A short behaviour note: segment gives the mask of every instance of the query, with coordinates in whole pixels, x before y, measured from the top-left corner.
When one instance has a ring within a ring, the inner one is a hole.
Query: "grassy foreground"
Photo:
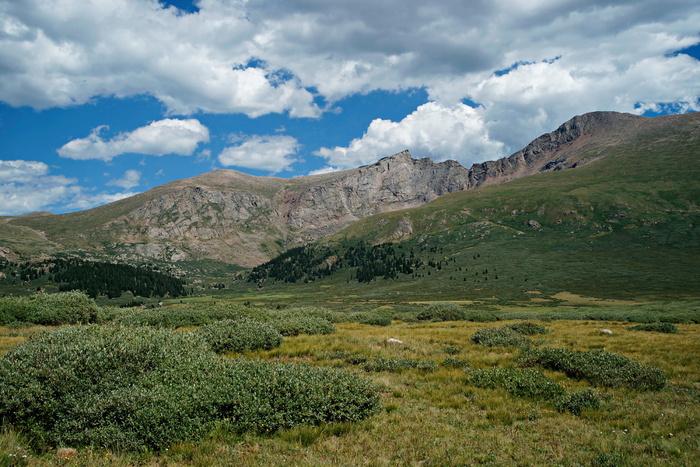
[[[478,389],[467,382],[469,370],[516,367],[519,348],[485,347],[469,341],[475,330],[517,322],[479,323],[471,322],[409,323],[395,321],[389,326],[375,326],[352,323],[338,323],[335,334],[288,337],[279,348],[245,354],[273,361],[305,362],[313,365],[351,369],[372,380],[382,391],[382,413],[357,424],[333,424],[314,427],[299,427],[270,434],[233,434],[221,428],[196,444],[180,443],[161,453],[126,453],[84,450],[59,456],[52,452],[33,453],[21,433],[6,429],[0,436],[0,465],[424,465],[700,465],[700,325],[678,324],[678,334],[628,330],[629,323],[592,321],[555,320],[540,322],[551,332],[529,338],[543,346],[562,347],[572,350],[602,349],[628,357],[644,365],[663,369],[669,383],[662,391],[638,392],[626,389],[592,388],[603,396],[600,410],[584,410],[580,416],[558,412],[550,401],[515,397],[502,389]],[[438,365],[437,371],[428,371],[426,366],[398,371],[365,372],[362,363],[379,357],[431,361]],[[39,327],[0,328],[0,354],[40,329]],[[592,387],[585,381],[575,381],[558,372],[544,373],[571,392]],[[465,363],[467,369],[443,365],[446,358]],[[403,344],[387,344],[388,337],[401,340]],[[600,333],[603,328],[611,330],[613,334]]]

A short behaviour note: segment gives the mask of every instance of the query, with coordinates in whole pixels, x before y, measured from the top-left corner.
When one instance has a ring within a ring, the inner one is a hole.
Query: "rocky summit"
[[[257,177],[230,170],[219,170],[160,186],[139,195],[86,211],[60,215],[20,216],[4,219],[0,231],[5,255],[48,255],[60,252],[77,253],[126,261],[156,260],[170,262],[208,259],[249,267],[259,264],[287,249],[333,234],[360,219],[374,214],[420,206],[444,194],[490,185],[541,172],[573,168],[593,161],[591,148],[600,148],[601,158],[604,148],[669,121],[667,117],[649,118],[611,112],[595,112],[573,118],[553,132],[540,136],[525,148],[506,158],[474,165],[469,170],[453,160],[437,163],[427,158],[416,159],[406,150],[367,166],[333,173],[288,179],[272,177]]]

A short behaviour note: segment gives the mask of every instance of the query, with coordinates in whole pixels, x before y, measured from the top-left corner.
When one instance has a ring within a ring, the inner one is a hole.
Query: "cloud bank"
[[[675,112],[700,111],[700,61],[678,51],[699,44],[700,5],[694,0],[534,0],[441,0],[437,3],[414,0],[246,0],[200,0],[193,14],[154,0],[0,0],[0,102],[42,109],[83,105],[107,97],[153,96],[164,106],[165,119],[113,136],[106,126],[98,126],[87,136],[69,141],[56,151],[64,159],[110,161],[123,154],[196,156],[198,160],[216,159],[220,165],[281,173],[301,160],[302,146],[294,136],[244,136],[223,149],[205,146],[210,140],[209,129],[192,116],[204,114],[242,114],[255,118],[278,113],[294,118],[323,118],[325,112],[341,108],[344,98],[377,90],[395,92],[421,88],[430,100],[402,119],[373,119],[362,135],[334,147],[304,147],[327,164],[311,173],[355,167],[408,148],[417,157],[429,156],[437,160],[454,159],[466,165],[508,155],[577,114],[595,110],[612,110],[635,113],[670,108]],[[62,200],[76,209],[120,197],[141,184],[140,172],[132,169],[107,183],[124,193],[95,193],[72,178],[52,174],[44,162],[19,160],[0,164],[2,213],[25,212]]]
[[[227,147],[219,154],[218,159],[221,164],[226,167],[233,166],[267,171],[271,173],[278,173],[289,169],[298,159],[293,157],[298,151],[300,146],[297,140],[291,136],[281,135],[263,136],[259,135],[245,136],[232,146]]]
[[[95,159],[109,161],[119,155],[127,153],[135,153],[158,156],[167,154],[192,155],[200,143],[209,141],[209,130],[196,119],[181,120],[177,119],[164,119],[139,128],[131,132],[122,133],[108,140],[104,140],[99,134],[108,127],[102,125],[94,129],[89,136],[85,138],[72,140],[57,150],[61,157],[80,160]]]
[[[374,121],[363,137],[344,148],[320,149],[319,154],[342,168],[369,160],[364,151],[392,151],[400,141],[414,141],[413,150],[467,161],[515,151],[574,115],[597,109],[641,113],[660,104],[671,104],[677,111],[700,110],[700,61],[676,52],[699,43],[700,5],[694,0],[620,0],[542,0],[527,2],[512,0],[445,0],[429,3],[422,0],[250,1],[200,0],[193,14],[150,0],[27,0],[20,2],[0,0],[0,100],[15,106],[27,105],[39,109],[83,104],[101,96],[155,96],[172,116],[204,113],[241,113],[254,118],[273,113],[316,118],[344,97],[376,90],[426,89],[437,119],[459,121],[464,129],[455,128],[456,135],[471,138],[469,143],[448,145],[420,134],[441,129],[422,116],[429,110],[423,107],[401,122]],[[165,120],[105,141],[98,127],[87,138],[71,141],[58,151],[64,158],[109,160],[125,152],[190,154],[198,142],[207,141],[208,133],[194,120]],[[287,167],[284,157],[245,165],[244,157],[233,149],[222,152],[221,163],[272,170],[272,165]],[[480,105],[472,112],[459,110],[464,98]],[[177,131],[186,132],[167,146],[161,146]],[[383,144],[375,140],[383,135],[391,140]],[[158,134],[163,141],[155,142],[149,137]]]
[[[79,185],[77,179],[58,175],[50,175],[50,167],[41,161],[13,160],[11,161],[0,161],[0,215],[13,215],[41,210],[62,203],[69,209],[85,209],[138,194],[133,192],[125,192],[112,194],[104,193],[92,193],[87,189]]]
[[[476,110],[464,104],[458,104],[448,107],[434,103],[426,103],[399,122],[380,119],[375,119],[362,137],[352,141],[348,147],[322,148],[314,153],[328,160],[330,166],[344,169],[374,162],[384,156],[394,154],[408,148],[416,155],[428,156],[437,161],[453,159],[467,166],[487,158],[496,158],[502,155],[503,143],[490,140],[484,122]]]

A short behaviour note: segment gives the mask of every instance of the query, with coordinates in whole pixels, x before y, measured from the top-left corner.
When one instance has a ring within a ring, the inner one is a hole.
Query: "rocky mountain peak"
[[[605,138],[620,138],[649,118],[625,113],[599,111],[573,117],[552,132],[541,135],[521,150],[506,158],[473,165],[470,170],[469,189],[503,182],[540,172],[553,171],[576,167],[593,161],[595,159],[583,159],[589,142],[595,135],[594,145],[600,146]]]

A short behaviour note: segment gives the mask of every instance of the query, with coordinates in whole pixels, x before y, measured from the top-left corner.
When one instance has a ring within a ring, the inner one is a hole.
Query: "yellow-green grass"
[[[125,454],[80,450],[71,465],[304,465],[607,465],[700,465],[700,325],[678,325],[679,335],[626,330],[629,323],[557,320],[543,323],[551,332],[529,338],[548,341],[541,344],[578,350],[603,349],[664,370],[670,383],[660,392],[638,392],[621,389],[593,388],[606,396],[601,409],[584,411],[581,416],[557,412],[550,401],[517,398],[500,389],[480,389],[469,385],[464,370],[443,366],[431,373],[413,369],[397,373],[365,373],[360,365],[349,364],[347,356],[408,358],[442,363],[447,356],[446,347],[461,349],[454,357],[466,361],[473,369],[514,366],[520,350],[513,348],[487,348],[470,342],[471,334],[481,327],[500,326],[509,322],[487,323],[456,322],[411,324],[395,321],[391,326],[381,327],[341,322],[335,334],[287,338],[279,349],[249,353],[249,357],[349,368],[372,380],[381,389],[383,412],[359,424],[334,424],[315,427],[301,427],[268,435],[238,435],[220,431],[197,443],[181,443],[160,454]],[[6,430],[0,437],[3,462],[17,445],[30,465],[66,465],[51,453],[32,453],[22,442],[21,434]],[[590,387],[586,381],[573,381],[562,374],[546,372],[569,392]],[[20,336],[9,335],[16,331],[0,327],[0,348],[10,348]],[[388,337],[402,340],[403,344],[387,344]],[[612,335],[600,333],[603,328],[612,330]],[[33,328],[19,331],[26,336]]]

